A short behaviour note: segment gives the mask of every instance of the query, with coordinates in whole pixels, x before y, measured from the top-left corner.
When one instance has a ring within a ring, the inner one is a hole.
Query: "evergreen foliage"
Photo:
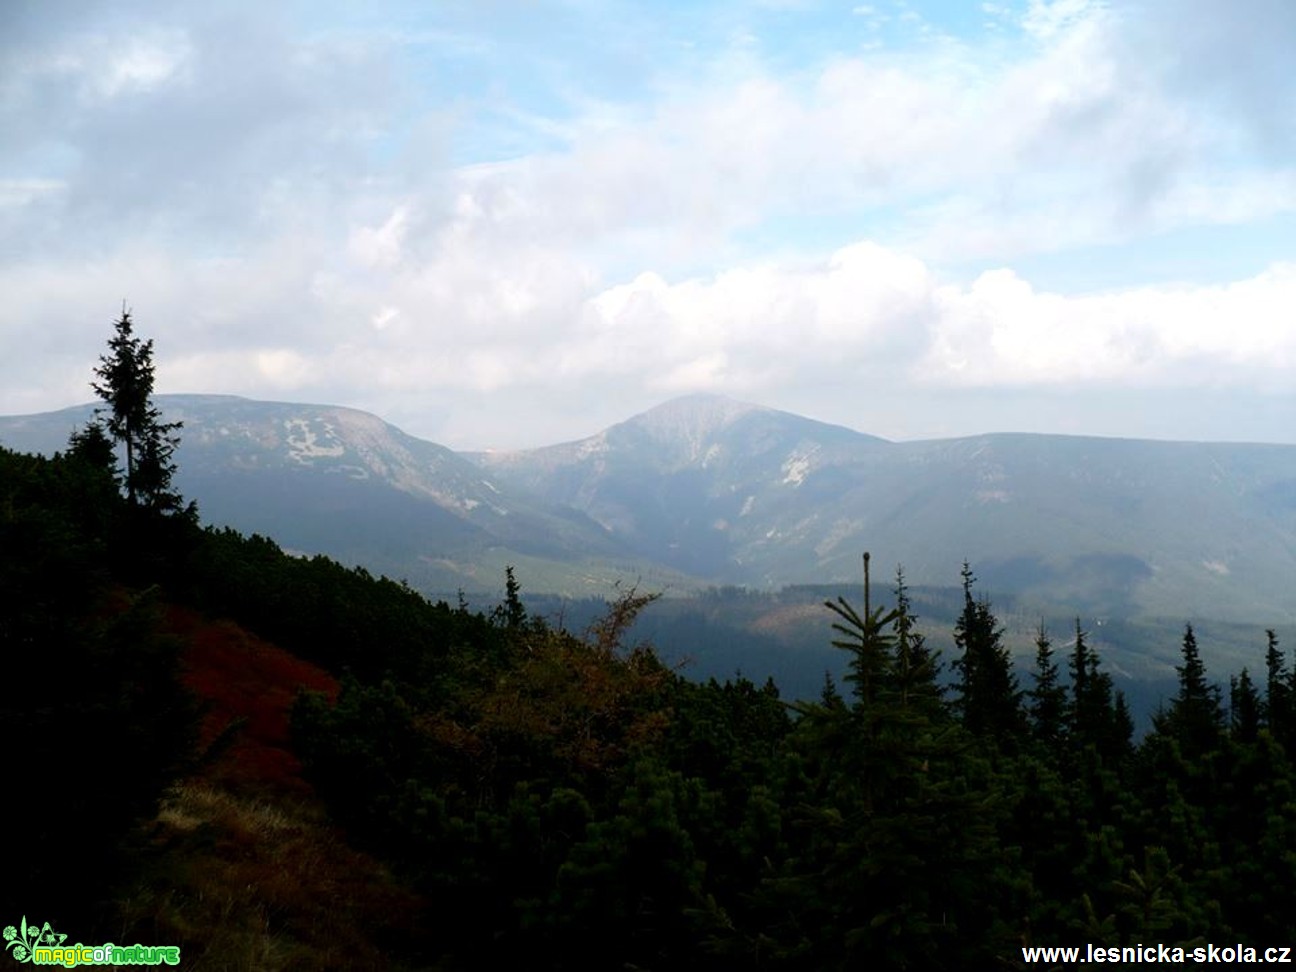
[[[988,601],[974,598],[971,590],[976,578],[965,561],[962,570],[964,606],[955,628],[955,644],[960,654],[953,663],[958,675],[954,688],[956,696],[954,705],[965,727],[974,734],[991,739],[1001,745],[1011,746],[1025,734],[1025,715],[1022,705],[1022,698],[1009,652],[1002,642],[1002,631]]]
[[[917,630],[918,619],[913,611],[902,567],[898,565],[896,575],[894,620],[893,625],[895,645],[892,683],[901,707],[917,706],[931,718],[937,718],[943,710],[943,689],[939,682],[941,667],[939,652],[929,648],[924,634]]]
[[[1296,710],[1292,707],[1296,694],[1293,690],[1293,672],[1288,669],[1276,635],[1273,629],[1266,629],[1267,640],[1265,660],[1266,670],[1265,694],[1262,705],[1262,720],[1274,737],[1290,749],[1296,738]]]
[[[1186,624],[1181,651],[1182,663],[1175,668],[1179,680],[1178,691],[1167,712],[1153,721],[1157,731],[1173,738],[1187,757],[1192,758],[1203,755],[1216,749],[1223,724],[1223,714],[1218,687],[1208,681],[1192,625]]]
[[[91,386],[108,407],[102,418],[74,437],[72,447],[83,455],[89,453],[103,458],[102,441],[104,431],[124,447],[126,466],[123,479],[129,504],[157,513],[175,513],[184,510],[183,499],[171,487],[176,468],[172,455],[180,442],[177,433],[183,424],[179,422],[164,423],[152,399],[154,383],[153,342],[136,337],[129,311],[124,306],[108,344],[108,353],[102,356],[94,372],[100,380]]]
[[[1261,715],[1261,702],[1248,670],[1244,667],[1239,676],[1230,676],[1230,730],[1235,739],[1245,743],[1251,743],[1255,741],[1259,731]]]
[[[112,926],[103,901],[130,872],[126,863],[137,818],[152,814],[163,791],[189,755],[196,713],[177,680],[176,646],[162,631],[158,588],[123,588],[116,551],[119,521],[128,513],[110,473],[96,457],[77,450],[52,460],[0,450],[0,646],[6,689],[0,697],[0,743],[24,770],[10,777],[7,824],[13,837],[5,848],[6,881],[0,882],[0,912],[14,915],[38,910],[44,920],[95,929]],[[70,881],[70,874],[95,874],[94,881]]]
[[[1062,740],[1067,701],[1065,689],[1060,682],[1060,673],[1054,657],[1051,640],[1042,622],[1037,632],[1036,643],[1035,669],[1033,673],[1034,687],[1027,692],[1032,734],[1036,741],[1047,747],[1057,747]]]
[[[1133,733],[1132,722],[1123,696],[1114,690],[1111,676],[1101,669],[1101,661],[1097,651],[1089,647],[1087,633],[1083,630],[1080,620],[1076,618],[1073,648],[1069,661],[1069,670],[1072,686],[1072,696],[1068,722],[1068,732],[1075,751],[1091,747],[1097,755],[1113,766],[1127,756]]]

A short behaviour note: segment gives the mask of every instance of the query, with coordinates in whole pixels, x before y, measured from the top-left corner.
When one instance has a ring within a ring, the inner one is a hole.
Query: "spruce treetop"
[[[170,486],[176,467],[172,457],[179,442],[177,432],[183,425],[179,422],[164,423],[152,400],[154,382],[153,341],[139,338],[134,333],[130,311],[123,305],[121,316],[114,324],[114,335],[108,340],[108,350],[94,371],[99,380],[91,382],[91,387],[108,407],[97,412],[107,433],[124,448],[126,463],[124,482],[128,499],[133,506],[168,513],[183,510],[183,500]]]

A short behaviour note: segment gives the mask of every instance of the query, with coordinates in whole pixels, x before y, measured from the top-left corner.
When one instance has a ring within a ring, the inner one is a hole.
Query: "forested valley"
[[[128,469],[118,471],[111,424],[84,429],[53,459],[0,450],[0,636],[7,677],[0,714],[9,777],[2,920],[26,915],[89,939],[176,943],[194,968],[499,968],[520,959],[536,969],[958,969],[1020,966],[1021,945],[1226,942],[1274,946],[1296,937],[1296,679],[1275,637],[1257,647],[1255,668],[1212,680],[1190,627],[1183,630],[1177,689],[1137,742],[1128,708],[1083,629],[1039,633],[1033,673],[1018,679],[993,610],[964,564],[963,611],[945,644],[920,636],[901,574],[824,605],[823,636],[845,654],[847,676],[808,699],[783,699],[774,682],[692,680],[625,635],[655,596],[628,588],[589,629],[577,633],[531,615],[511,570],[505,600],[489,612],[429,601],[405,584],[281,551],[271,539],[202,527],[198,511],[169,490],[172,429],[149,417],[146,368]],[[127,329],[125,350],[150,363]]]

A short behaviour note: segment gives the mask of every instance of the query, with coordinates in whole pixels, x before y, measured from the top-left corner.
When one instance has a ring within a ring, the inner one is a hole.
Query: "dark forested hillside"
[[[114,874],[135,818],[152,811],[164,787],[189,755],[193,710],[176,680],[176,650],[159,625],[160,592],[143,580],[149,567],[147,547],[161,537],[154,525],[133,515],[109,474],[78,455],[47,459],[0,450],[0,647],[3,651],[5,689],[0,707],[0,739],[11,764],[6,867],[12,879],[3,882],[3,915],[17,917],[23,909],[80,920],[93,919],[93,900],[67,876],[86,868],[101,874]]]
[[[1291,899],[1292,675],[1277,644],[1256,647],[1265,676],[1237,675],[1226,694],[1205,673],[1190,626],[1182,632],[1178,689],[1137,746],[1128,706],[1084,628],[1037,634],[1035,670],[1021,679],[1010,665],[992,605],[979,597],[969,569],[951,651],[943,653],[918,632],[905,588],[828,602],[823,627],[848,663],[842,683],[825,682],[817,699],[786,703],[772,684],[688,682],[661,666],[649,649],[620,644],[622,626],[646,601],[630,594],[584,639],[561,633],[530,617],[514,592],[492,619],[493,651],[446,663],[449,675],[434,688],[402,678],[347,682],[336,704],[307,695],[294,716],[307,769],[351,833],[394,863],[429,900],[442,963],[449,967],[492,965],[521,953],[543,968],[965,968],[1018,962],[1021,944],[1282,940],[1291,934]]]
[[[1293,816],[1296,679],[1276,637],[1257,645],[1249,668],[1223,677],[1208,670],[1192,625],[1177,635],[1175,690],[1136,745],[1129,707],[1085,624],[1037,632],[1033,671],[1013,667],[996,612],[967,566],[952,629],[939,637],[919,619],[903,581],[829,598],[811,624],[846,664],[809,699],[783,699],[773,682],[688,680],[628,633],[655,597],[629,589],[579,635],[532,616],[511,570],[503,602],[489,612],[430,602],[407,586],[320,558],[288,557],[271,539],[203,528],[181,504],[154,510],[123,495],[109,459],[83,438],[54,459],[0,451],[0,630],[8,680],[0,705],[2,741],[33,782],[11,791],[18,825],[6,856],[5,915],[36,914],[87,939],[95,932],[177,942],[188,956],[218,964],[232,940],[247,952],[232,968],[496,968],[523,955],[534,969],[741,969],[978,968],[1020,964],[1022,945],[1290,941],[1296,905]],[[90,862],[112,880],[69,883],[67,873]]]

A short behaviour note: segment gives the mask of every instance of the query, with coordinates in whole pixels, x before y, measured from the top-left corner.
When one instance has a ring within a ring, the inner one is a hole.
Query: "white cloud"
[[[619,267],[695,268],[725,252],[734,236],[776,218],[825,219],[843,211],[857,212],[862,223],[882,222],[893,239],[930,258],[1004,260],[1101,241],[1126,242],[1146,233],[1227,220],[1260,218],[1290,208],[1290,192],[1272,194],[1272,183],[1289,176],[1236,163],[1236,122],[1189,100],[1171,87],[1160,60],[1135,57],[1125,44],[1126,23],[1099,4],[1063,2],[1033,5],[1025,20],[1035,42],[992,51],[949,40],[906,52],[831,57],[812,70],[780,77],[753,61],[738,78],[723,77],[717,86],[675,88],[646,118],[638,105],[617,118],[602,108],[596,124],[567,126],[568,147],[461,172],[457,220],[475,234],[533,238],[589,253],[612,254]],[[1248,201],[1245,207],[1191,204],[1202,195]]]
[[[403,242],[408,226],[408,209],[399,205],[380,227],[361,226],[352,231],[348,247],[348,255],[360,265],[374,269],[393,266],[401,259]]]
[[[1282,389],[1296,357],[1296,328],[1286,310],[1296,296],[1296,265],[1278,265],[1254,278],[1225,286],[1146,287],[1122,292],[1072,297],[1038,292],[1007,269],[982,275],[967,291],[946,287],[939,296],[940,320],[931,351],[921,368],[933,380],[988,386],[1085,384],[1192,388],[1203,384],[1242,389]]]
[[[104,99],[147,92],[169,82],[173,83],[182,75],[193,53],[188,37],[182,31],[158,31],[149,35],[132,37],[123,48],[110,47],[103,41],[96,42],[94,56],[78,66],[87,83],[98,97]]]
[[[556,34],[523,43],[467,7],[409,31],[312,31],[247,4],[231,13],[162,4],[150,17],[88,19],[10,46],[0,73],[0,271],[0,411],[54,406],[87,397],[88,369],[122,296],[158,342],[160,387],[330,399],[418,416],[425,434],[466,429],[473,407],[485,427],[523,413],[536,429],[572,392],[619,401],[705,387],[757,399],[816,387],[936,389],[1283,387],[1293,359],[1291,254],[1276,254],[1233,283],[1194,284],[1188,271],[1173,281],[1088,293],[1052,292],[1019,265],[1022,258],[1103,243],[1137,275],[1140,242],[1185,228],[1253,224],[1296,211],[1296,170],[1283,152],[1291,120],[1264,105],[1283,104],[1292,17],[1264,0],[1268,29],[1215,2],[1191,0],[1198,23],[1159,0],[1136,6],[1034,0],[1010,32],[1007,7],[984,5],[1003,27],[993,38],[936,36],[899,47],[867,47],[881,4],[842,17],[841,33],[799,60],[779,60],[778,39],[727,8],[704,31],[635,22],[647,50],[631,71],[617,42],[607,64],[564,67],[565,40]],[[582,57],[617,32],[603,21],[577,44]],[[1235,79],[1226,69],[1242,49],[1253,57]],[[466,73],[485,77],[480,90],[454,87]]]
[[[1023,28],[1030,35],[1042,41],[1048,41],[1094,17],[1106,5],[1090,0],[1030,0],[1023,18]]]
[[[618,350],[651,372],[695,376],[700,386],[739,391],[836,379],[851,371],[902,370],[921,384],[999,387],[1078,384],[1190,388],[1202,382],[1240,388],[1281,387],[1296,357],[1296,327],[1288,311],[1296,297],[1296,265],[1278,265],[1256,277],[1225,286],[1150,287],[1077,297],[1038,291],[1007,268],[982,274],[970,287],[942,284],[920,263],[868,243],[841,250],[824,266],[800,273],[765,267],[731,271],[707,281],[689,280],[671,286],[652,274],[606,292],[592,302],[600,327],[580,336],[591,363],[613,361]]]

